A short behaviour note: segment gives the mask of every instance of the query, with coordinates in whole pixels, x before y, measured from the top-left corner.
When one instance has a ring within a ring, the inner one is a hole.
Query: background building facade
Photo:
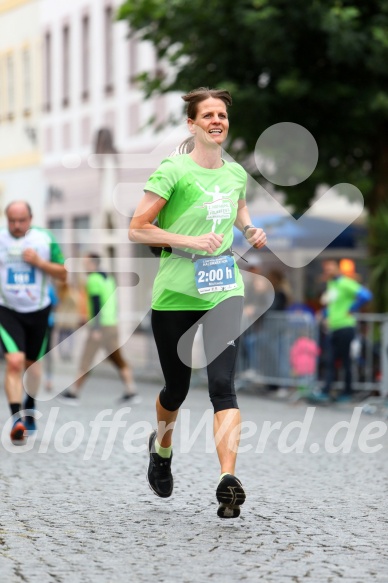
[[[153,168],[140,170],[132,163],[126,164],[125,155],[147,155],[169,132],[156,134],[155,127],[166,119],[178,101],[174,95],[146,101],[135,80],[136,75],[142,70],[156,70],[158,66],[151,45],[128,37],[128,23],[115,21],[115,13],[119,1],[96,0],[85,2],[77,0],[62,0],[54,3],[49,0],[43,0],[40,5],[43,70],[42,165],[47,195],[46,217],[48,226],[62,236],[67,257],[73,257],[75,269],[82,269],[80,258],[87,251],[100,252],[104,258],[104,267],[116,271],[122,302],[129,317],[149,299],[131,289],[131,270],[136,270],[131,263],[132,250],[126,234],[130,217],[142,194],[142,185]]]
[[[33,208],[35,221],[41,224],[44,218],[44,182],[41,161],[40,137],[41,101],[41,56],[40,11],[39,2],[28,0],[0,0],[0,222],[4,224],[3,210],[10,201],[17,199],[27,199]]]

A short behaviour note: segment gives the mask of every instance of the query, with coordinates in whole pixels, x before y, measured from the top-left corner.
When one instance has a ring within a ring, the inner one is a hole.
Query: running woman
[[[5,212],[8,222],[8,228],[0,229],[0,339],[4,351],[6,364],[5,379],[5,388],[11,412],[15,417],[10,437],[14,443],[19,444],[23,442],[25,434],[36,429],[34,417],[30,415],[23,420],[19,416],[23,395],[23,374],[27,369],[28,393],[24,408],[30,410],[34,409],[34,398],[41,382],[41,367],[28,368],[45,354],[48,330],[48,321],[51,301],[49,294],[50,277],[65,281],[67,273],[64,264],[64,258],[58,245],[49,231],[31,226],[32,212],[29,204],[23,201],[14,201],[8,205]]]
[[[153,286],[152,309],[152,327],[166,384],[156,399],[157,428],[149,437],[149,455],[148,482],[155,494],[164,498],[171,496],[173,489],[173,477],[171,471],[173,430],[180,408],[188,393],[191,373],[191,349],[198,326],[202,323],[210,397],[214,410],[214,435],[220,466],[220,477],[216,490],[219,518],[237,518],[246,496],[241,482],[235,475],[235,469],[241,421],[234,385],[234,378],[239,340],[244,291],[243,282],[231,250],[234,224],[242,231],[251,245],[258,249],[266,245],[266,236],[262,229],[252,225],[246,202],[246,171],[238,164],[223,160],[221,146],[227,138],[229,125],[227,108],[233,103],[228,91],[200,88],[182,97],[187,104],[187,124],[194,141],[194,148],[188,153],[165,159],[149,179],[145,187],[145,193],[130,224],[129,237],[131,241],[163,248],[158,272]],[[153,224],[157,217],[158,225]]]

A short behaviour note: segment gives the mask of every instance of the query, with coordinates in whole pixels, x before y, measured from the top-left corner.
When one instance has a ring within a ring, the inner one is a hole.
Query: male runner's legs
[[[15,415],[15,420],[11,433],[11,439],[16,442],[23,441],[25,430],[32,431],[36,429],[34,420],[32,415],[28,415],[23,421],[17,416],[22,407],[23,395],[23,376],[25,371],[45,354],[45,348],[47,340],[48,318],[50,307],[35,312],[21,313],[0,305],[0,339],[3,349],[6,363],[5,380],[5,389],[12,416]],[[34,399],[39,388],[41,377],[41,368],[35,365],[27,372],[26,381],[27,397],[24,404],[24,409],[33,410],[35,405]]]

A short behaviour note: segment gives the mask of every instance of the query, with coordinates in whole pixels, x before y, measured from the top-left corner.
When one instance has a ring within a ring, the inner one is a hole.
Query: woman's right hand
[[[207,253],[207,254],[211,254],[221,247],[224,235],[222,234],[217,234],[213,232],[211,232],[198,236],[192,237],[192,241],[189,246],[194,249],[203,251]]]

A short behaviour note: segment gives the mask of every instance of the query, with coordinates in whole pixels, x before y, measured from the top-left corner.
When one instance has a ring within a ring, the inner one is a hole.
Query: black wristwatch
[[[247,230],[251,228],[257,228],[254,225],[250,224],[249,224],[244,227],[242,232],[245,239],[246,238],[247,240],[246,234]]]

